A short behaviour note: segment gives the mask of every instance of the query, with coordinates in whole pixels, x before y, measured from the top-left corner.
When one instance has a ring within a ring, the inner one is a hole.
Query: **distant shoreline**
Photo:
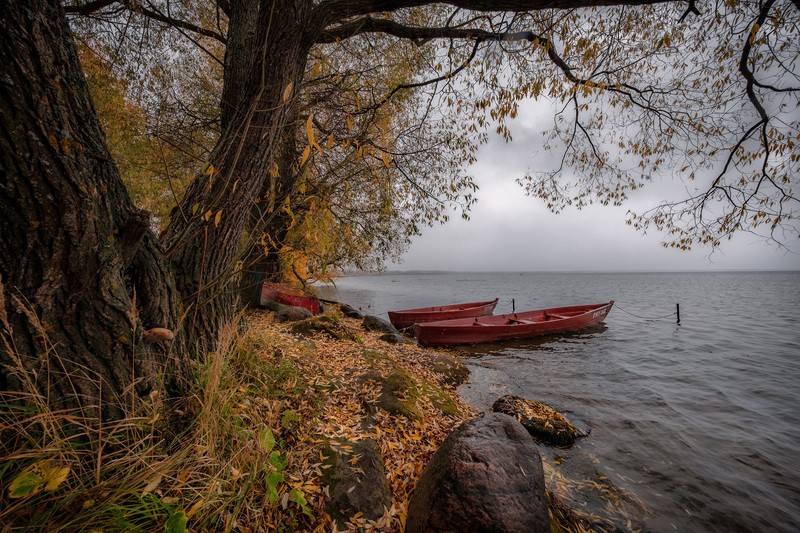
[[[698,269],[694,270],[550,270],[532,271],[510,270],[487,271],[477,270],[390,270],[379,272],[360,271],[339,273],[336,278],[400,275],[439,275],[462,274],[517,274],[521,275],[532,274],[708,274],[731,273],[793,273],[800,272],[800,269],[729,269],[707,270]]]

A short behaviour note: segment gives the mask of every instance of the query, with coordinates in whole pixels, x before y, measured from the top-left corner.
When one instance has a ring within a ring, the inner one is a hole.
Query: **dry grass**
[[[426,461],[451,429],[464,418],[444,416],[424,394],[415,400],[423,416],[419,421],[393,417],[379,410],[370,426],[364,425],[364,403],[374,403],[379,393],[374,384],[357,379],[369,369],[398,366],[410,373],[437,383],[438,377],[425,368],[425,351],[413,345],[391,346],[378,340],[376,333],[358,332],[362,343],[324,339],[300,340],[271,319],[271,313],[256,312],[247,318],[247,328],[236,321],[221,331],[215,352],[209,353],[197,370],[197,397],[188,403],[193,406],[193,416],[186,417],[184,428],[171,427],[177,438],[162,431],[162,400],[157,392],[132,404],[130,400],[118,402],[127,416],[113,423],[101,423],[78,411],[50,411],[48,399],[31,390],[17,395],[3,393],[0,418],[0,530],[5,531],[161,531],[330,531],[334,527],[324,510],[325,490],[321,483],[323,444],[372,437],[380,444],[394,497],[392,505],[378,522],[356,519],[345,527],[352,530],[401,531],[410,493]],[[365,357],[365,349],[382,354],[384,358]],[[21,366],[14,370],[24,379],[26,373]],[[33,481],[32,489],[20,481]],[[470,412],[459,404],[465,417]]]

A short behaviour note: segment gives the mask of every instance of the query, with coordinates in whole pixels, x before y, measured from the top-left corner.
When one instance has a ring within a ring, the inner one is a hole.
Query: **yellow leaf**
[[[334,135],[331,133],[328,138],[327,141],[326,146],[329,150],[333,147],[335,139],[334,140]]]
[[[150,493],[157,488],[163,478],[163,474],[158,474],[146,485],[142,492],[142,497]]]
[[[757,34],[760,28],[760,24],[754,24],[754,25],[751,30],[749,39],[749,43],[752,45],[754,42],[756,38],[756,34]]]
[[[383,162],[386,167],[387,168],[391,168],[391,164],[388,157],[386,153],[384,153],[383,152],[382,157]]]
[[[306,130],[308,141],[310,146],[316,143],[315,139],[315,135],[313,129],[313,114],[310,114],[306,122]]]
[[[9,487],[9,498],[22,498],[30,496],[37,493],[43,488],[47,491],[51,492],[57,490],[66,480],[72,469],[68,466],[62,466],[47,460],[43,460],[35,463],[26,469],[13,480]]]
[[[209,163],[207,166],[206,170],[206,174],[210,176],[214,174],[215,169],[213,165]]]
[[[353,124],[352,115],[351,117],[348,113],[347,118],[347,126],[348,132],[352,132],[353,130]]]
[[[301,159],[300,166],[302,166],[306,163],[310,156],[311,151],[311,147],[310,146],[306,146],[303,152]]]
[[[289,83],[286,87],[283,93],[282,100],[284,103],[288,101],[291,95],[293,87],[293,82],[289,82]]]
[[[9,497],[13,499],[16,498],[22,498],[30,496],[40,491],[44,482],[42,477],[37,473],[28,469],[16,477],[12,481],[9,487]]]
[[[221,219],[222,211],[223,210],[219,210],[216,214],[214,220],[214,222],[215,226],[218,226]]]
[[[321,63],[317,62],[314,66],[312,70],[312,75],[313,77],[317,77],[320,73],[321,69]]]
[[[208,210],[204,215],[203,217],[205,221],[208,221],[212,214],[212,210]]]
[[[46,482],[44,489],[50,492],[57,490],[66,480],[72,469],[68,466],[60,466],[51,464],[49,463],[43,467],[44,478]]]
[[[191,518],[200,508],[205,502],[205,500],[201,498],[201,499],[194,504],[189,510],[186,514],[187,518]]]
[[[278,177],[279,173],[279,169],[277,163],[273,162],[270,166],[268,171],[271,176],[274,177]]]

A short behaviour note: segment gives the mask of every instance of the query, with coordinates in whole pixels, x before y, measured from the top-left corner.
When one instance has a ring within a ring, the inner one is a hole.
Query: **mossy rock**
[[[384,375],[376,367],[361,376],[360,381],[374,381],[380,385],[381,391],[377,401],[377,406],[395,416],[401,416],[415,420],[421,419],[422,415],[418,407],[418,402],[423,398],[429,399],[433,406],[447,416],[457,416],[460,412],[459,407],[448,393],[430,381],[415,377],[400,367],[393,364],[388,374]],[[372,351],[364,351],[367,357],[377,358],[381,356]]]
[[[434,406],[445,415],[455,417],[460,414],[460,409],[453,399],[451,395],[441,388],[427,380],[422,380],[419,386],[423,389],[421,394],[429,398]]]
[[[512,416],[519,420],[522,424],[535,439],[541,442],[556,446],[571,446],[576,440],[579,434],[578,430],[574,427],[564,415],[543,403],[537,402],[514,396],[509,395],[499,398],[493,405],[491,410]]]
[[[295,334],[303,336],[312,336],[319,333],[324,334],[334,339],[341,340],[358,341],[355,331],[341,323],[340,321],[330,314],[320,315],[295,322],[291,324],[290,331]]]
[[[381,379],[382,390],[378,400],[378,406],[392,414],[402,416],[415,420],[420,420],[422,416],[417,406],[417,402],[419,393],[415,379],[408,373],[402,370],[398,369]]]
[[[466,365],[457,357],[445,354],[433,354],[428,357],[425,363],[429,370],[441,377],[442,383],[452,386],[458,386],[466,382],[469,377],[470,372]]]
[[[280,322],[294,322],[303,320],[312,317],[313,313],[309,310],[303,307],[295,306],[285,306],[277,311],[277,317]]]
[[[335,449],[328,445],[325,450],[324,473],[321,481],[328,486],[329,499],[326,505],[326,510],[333,520],[337,521],[339,527],[343,527],[354,515],[359,514],[370,520],[377,520],[383,516],[385,509],[391,506],[391,489],[385,474],[384,464],[377,442],[371,438],[356,442],[344,442]]]

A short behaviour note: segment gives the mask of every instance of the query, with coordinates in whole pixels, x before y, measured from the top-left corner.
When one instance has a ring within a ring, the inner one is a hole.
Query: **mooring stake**
[[[512,298],[512,313],[515,313],[515,299]]]
[[[676,303],[676,311],[677,319],[677,323],[679,326],[681,321],[680,316],[680,304],[678,303]]]

